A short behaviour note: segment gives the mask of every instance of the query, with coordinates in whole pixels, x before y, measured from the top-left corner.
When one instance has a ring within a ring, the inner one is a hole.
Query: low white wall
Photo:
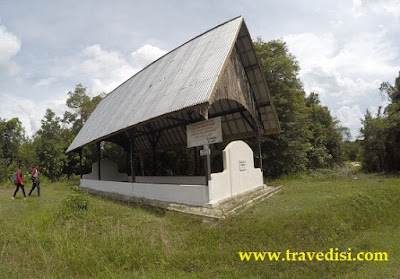
[[[104,192],[115,193],[127,196],[138,197],[155,200],[166,202],[180,203],[199,206],[205,206],[208,202],[208,190],[206,185],[188,185],[166,184],[136,183],[124,182],[104,181],[85,179],[81,179],[81,187]]]
[[[188,185],[166,184],[160,184],[138,183],[133,183],[134,193],[135,196],[142,197],[149,199],[157,200],[161,201],[186,204],[200,206],[205,206],[208,202],[208,195],[207,186],[203,185]]]
[[[200,185],[206,185],[206,181],[205,176],[136,176],[135,178],[135,182],[140,183],[144,183],[163,184],[169,184]]]
[[[106,192],[115,193],[128,196],[134,196],[132,183],[126,182],[104,181],[95,180],[87,179],[81,179],[80,186],[84,188],[87,188],[99,191]]]
[[[127,196],[132,196],[161,201],[201,206],[213,206],[224,200],[257,188],[263,186],[263,177],[260,168],[254,168],[254,161],[253,152],[249,146],[243,141],[234,141],[227,145],[223,152],[224,171],[220,173],[215,173],[211,174],[211,179],[208,186],[205,185],[205,177],[201,176],[193,177],[172,176],[168,177],[149,176],[151,177],[136,176],[136,183],[117,181],[130,181],[130,177],[125,174],[118,173],[117,165],[110,161],[101,161],[101,172],[102,180],[98,181],[97,168],[97,162],[92,166],[92,174],[84,175],[81,181],[81,186],[87,188],[100,191],[120,194]]]
[[[224,171],[220,173],[215,173],[211,174],[211,181],[209,181],[209,204],[214,205],[225,199],[253,190],[263,185],[263,178],[261,169],[257,168],[254,168],[254,161],[253,152],[249,146],[243,141],[234,141],[227,145],[223,152]]]

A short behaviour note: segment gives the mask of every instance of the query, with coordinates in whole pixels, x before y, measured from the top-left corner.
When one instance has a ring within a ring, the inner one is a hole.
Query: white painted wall
[[[168,184],[159,184],[137,183],[133,183],[134,195],[138,197],[143,197],[148,199],[152,199],[161,201],[186,204],[200,206],[206,206],[208,202],[208,191],[207,186],[203,185],[190,185]]]
[[[234,196],[257,188],[263,186],[263,178],[261,169],[257,168],[254,168],[254,163],[253,152],[249,146],[243,141],[234,141],[227,145],[223,152],[223,160],[224,168],[223,172],[211,174],[211,181],[209,181],[209,204],[214,205],[223,200]]]
[[[114,193],[130,197],[140,197],[155,200],[166,202],[180,203],[198,206],[206,206],[208,202],[208,188],[204,185],[188,185],[166,184],[136,183],[125,182],[103,181],[87,179],[81,179],[81,187],[103,192]]]
[[[81,179],[80,186],[81,187],[95,190],[104,192],[115,193],[128,196],[134,196],[132,183],[126,182],[104,181],[95,180],[89,179]]]

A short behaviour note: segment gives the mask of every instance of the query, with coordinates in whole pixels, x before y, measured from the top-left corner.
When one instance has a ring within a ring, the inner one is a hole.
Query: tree
[[[41,172],[46,176],[53,180],[61,178],[66,162],[66,157],[65,150],[67,149],[66,142],[62,137],[63,131],[61,127],[61,120],[59,116],[58,118],[51,109],[47,109],[44,117],[41,122],[42,124],[40,130],[37,131],[33,144],[38,154],[38,159],[41,166]]]
[[[319,95],[313,92],[312,91],[306,99],[306,104],[309,109],[309,118],[310,130],[312,134],[311,139],[310,137],[311,148],[308,153],[308,158],[309,162],[308,167],[313,169],[331,167],[336,163],[341,163],[341,149],[342,133],[346,128],[339,126],[339,121],[333,118],[330,113],[329,109],[325,106],[320,105]]]
[[[385,131],[386,138],[385,145],[387,153],[386,162],[388,172],[389,171],[400,171],[400,71],[398,76],[395,81],[395,85],[393,86],[387,82],[382,83],[380,89],[382,94],[385,94],[390,102],[385,109]]]
[[[66,101],[66,105],[70,110],[65,112],[62,122],[70,125],[70,129],[65,129],[63,133],[63,137],[67,143],[71,143],[91,114],[100,102],[106,95],[105,93],[101,93],[101,94],[92,98],[88,97],[86,90],[88,89],[80,84],[77,84],[74,91],[68,91],[68,97]],[[64,173],[66,173],[68,177],[73,173],[79,173],[79,156],[75,153],[71,152],[67,154],[67,163],[65,167]],[[90,171],[92,163],[96,161],[96,147],[92,146],[84,149],[83,154],[84,171]]]
[[[89,117],[96,107],[105,96],[105,92],[99,95],[92,98],[89,97],[86,92],[87,87],[84,87],[80,84],[78,84],[73,92],[71,91],[68,92],[68,97],[66,101],[66,105],[71,111],[65,111],[63,122],[67,123],[72,125],[71,132],[76,135],[80,130]]]
[[[394,86],[387,82],[383,82],[380,87],[381,95],[387,98],[389,102],[388,106],[384,110],[383,115],[380,108],[378,111],[378,115],[374,117],[367,111],[361,132],[364,138],[362,145],[362,158],[363,168],[369,171],[386,171],[388,172],[400,170],[400,71],[399,76],[396,78]]]
[[[17,168],[18,163],[23,162],[21,161],[20,150],[21,146],[26,139],[25,135],[25,131],[21,123],[18,118],[13,118],[8,121],[0,118],[0,181],[4,181],[7,179],[9,179],[12,174]]]
[[[1,150],[0,157],[6,160],[10,163],[16,160],[20,146],[24,142],[25,138],[25,131],[21,123],[18,118],[13,118],[7,121],[0,118],[0,146]]]
[[[300,68],[293,55],[290,54],[285,43],[279,40],[266,43],[259,38],[254,44],[258,56],[268,84],[278,116],[281,125],[282,133],[278,135],[274,135],[264,138],[262,143],[264,167],[264,174],[271,176],[276,176],[296,172],[304,171],[308,164],[308,160],[307,155],[311,147],[309,140],[311,134],[308,128],[307,117],[307,109],[305,99],[305,93],[298,77]]]
[[[386,149],[385,145],[386,139],[385,131],[386,121],[382,116],[373,117],[367,109],[364,120],[361,121],[363,126],[360,131],[364,138],[361,144],[363,148],[361,155],[362,162],[364,170],[371,171],[376,171],[381,172],[386,170]]]

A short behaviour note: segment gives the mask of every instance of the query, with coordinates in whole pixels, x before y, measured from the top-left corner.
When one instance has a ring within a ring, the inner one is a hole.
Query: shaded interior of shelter
[[[133,152],[134,168],[134,175],[139,177],[142,176],[204,176],[204,186],[206,183],[205,175],[206,169],[204,157],[200,157],[199,152],[204,147],[195,147],[188,149],[187,144],[186,126],[193,123],[203,120],[203,116],[199,114],[197,109],[179,112],[122,132],[104,139],[103,141],[115,144],[121,147],[125,154],[117,164],[120,172],[126,172],[130,178],[132,175],[132,170],[130,166],[130,156],[132,139],[134,142]],[[256,133],[251,114],[242,105],[235,101],[224,99],[215,102],[209,109],[208,118],[221,117],[221,123],[224,142],[211,145],[211,168],[210,172],[214,173],[223,171],[222,151],[227,144],[232,140],[237,139],[247,139],[253,150],[257,148],[256,139]],[[106,147],[107,143],[99,147],[96,152],[100,152],[100,159],[108,159],[102,151]],[[176,163],[177,167],[171,166],[166,167],[166,164],[173,164],[175,160],[185,160]],[[255,151],[255,166],[259,166],[258,160],[258,153]]]

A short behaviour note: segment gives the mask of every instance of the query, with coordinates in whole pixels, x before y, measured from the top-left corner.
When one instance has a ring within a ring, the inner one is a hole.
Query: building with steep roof
[[[202,199],[190,198],[186,201],[181,199],[168,198],[164,199],[159,193],[153,196],[160,200],[200,205],[207,205],[211,200],[209,196],[212,178],[209,163],[205,177],[192,177],[186,181],[182,178],[177,179],[175,184],[172,178],[165,178],[166,184],[159,178],[143,178],[135,175],[134,153],[146,150],[164,149],[187,145],[186,126],[208,119],[220,119],[223,142],[227,141],[278,133],[280,129],[279,123],[263,73],[256,55],[253,43],[243,17],[237,17],[215,27],[192,39],[161,57],[124,82],[103,99],[91,115],[69,147],[67,151],[80,151],[85,146],[106,141],[118,144],[131,154],[131,174],[128,181],[114,181],[113,183],[126,183],[131,189],[128,195],[138,196],[134,193],[135,184],[148,183],[144,186],[151,192],[158,191],[161,183],[170,185],[179,192],[183,190],[178,185],[190,185],[205,188],[201,191]],[[107,189],[107,184],[99,155],[99,161],[92,171],[98,173],[90,179],[82,179],[80,186]],[[150,194],[144,198],[153,199]],[[196,195],[198,189],[189,196]],[[163,185],[163,191],[169,187]],[[258,157],[261,158],[259,149]]]

